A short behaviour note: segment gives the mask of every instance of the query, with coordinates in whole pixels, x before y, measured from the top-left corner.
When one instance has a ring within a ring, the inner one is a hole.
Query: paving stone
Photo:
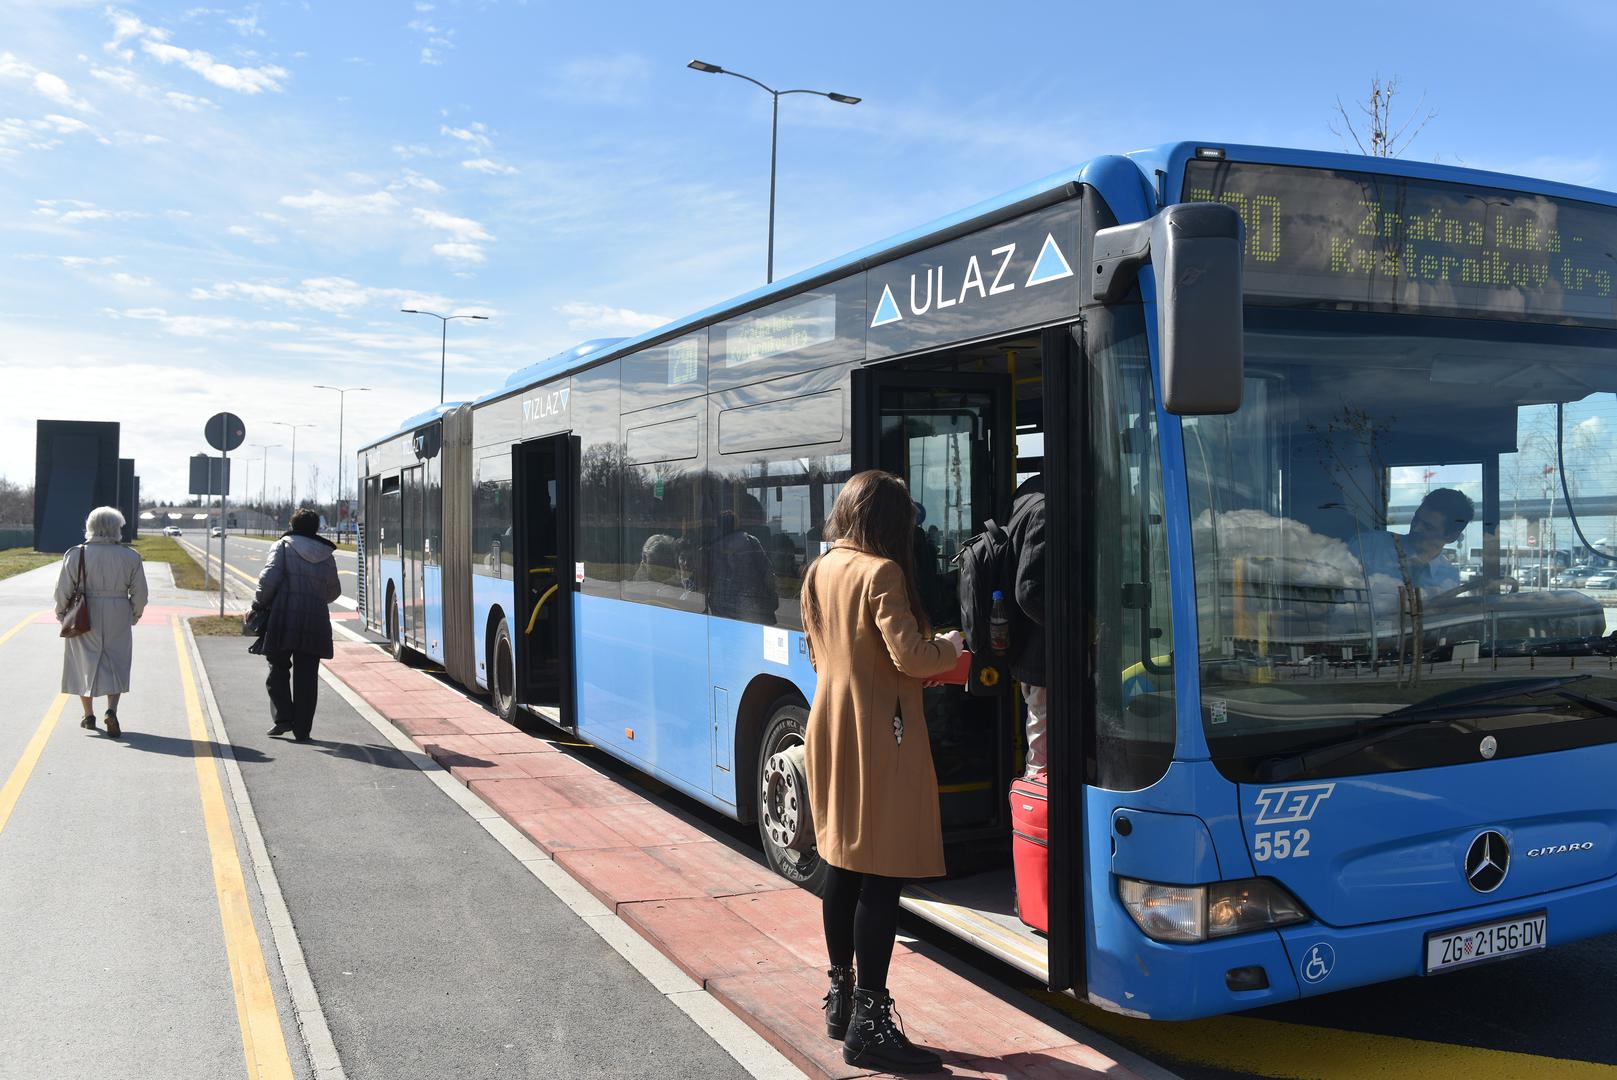
[[[764,891],[797,888],[761,865],[717,842],[660,845],[643,849],[647,854],[673,869],[695,886],[701,895],[720,897]]]
[[[523,771],[525,775],[538,778],[596,775],[592,768],[570,755],[557,752],[537,752],[533,753],[514,753],[505,755],[507,761]]]
[[[726,897],[720,901],[729,911],[767,936],[793,951],[800,963],[828,967],[829,963],[824,939],[821,903],[813,894],[801,889],[759,892]]]
[[[509,821],[518,815],[559,806],[569,805],[565,798],[535,778],[517,779],[494,779],[474,781],[470,786],[471,790]]]
[[[887,984],[912,1040],[960,1058],[999,1058],[1071,1044],[1071,1038],[921,954],[900,951],[895,953]]]
[[[465,734],[472,735],[501,734],[511,729],[495,715],[486,711],[462,708],[448,712],[444,717],[447,722]]]
[[[478,741],[493,752],[512,754],[537,753],[556,753],[556,747],[550,743],[521,731],[507,729],[477,736]]]
[[[510,822],[547,853],[553,855],[560,851],[572,850],[637,847],[636,843],[613,829],[598,816],[601,808],[585,808],[569,806],[561,806],[514,815]]]
[[[796,969],[801,963],[792,951],[743,922],[714,899],[703,897],[629,903],[618,906],[618,913],[686,973],[702,985],[715,978]]]
[[[574,805],[583,806],[601,806],[642,802],[642,796],[626,788],[616,781],[593,771],[591,775],[552,776],[542,780]]]
[[[703,842],[710,839],[704,832],[663,808],[644,800],[592,808],[597,817],[604,823],[623,836],[633,838],[639,846]]]
[[[870,1071],[847,1065],[841,1057],[842,1043],[827,1037],[822,1002],[828,983],[824,967],[818,967],[716,978],[707,984],[707,989],[757,1033],[811,1077],[846,1078],[870,1075]]]
[[[383,715],[396,727],[412,737],[426,736],[463,735],[460,729],[441,718],[392,717]]]
[[[555,852],[555,862],[575,878],[607,906],[615,909],[618,905],[640,901],[704,897],[705,892],[671,865],[640,848],[621,849],[587,849]]]
[[[1073,1043],[1067,1045],[993,1059],[972,1058],[958,1059],[950,1054],[949,1071],[952,1076],[988,1080],[1086,1080],[1104,1077],[1110,1080],[1127,1080],[1138,1075],[1121,1066],[1105,1055],[1087,1046]]]

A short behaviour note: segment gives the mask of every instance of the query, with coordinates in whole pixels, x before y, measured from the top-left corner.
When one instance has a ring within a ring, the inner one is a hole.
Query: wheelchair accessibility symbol
[[[1308,984],[1319,984],[1329,976],[1334,966],[1334,951],[1331,946],[1325,943],[1318,943],[1309,948],[1301,964],[1301,975]]]

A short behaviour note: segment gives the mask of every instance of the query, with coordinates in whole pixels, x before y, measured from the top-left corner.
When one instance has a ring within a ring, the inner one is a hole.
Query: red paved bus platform
[[[826,1037],[821,1009],[826,967],[818,900],[557,746],[510,726],[451,686],[397,662],[372,645],[338,642],[330,670],[711,994],[812,1077],[842,1078],[871,1075],[842,1061],[840,1044]],[[1004,1078],[1133,1077],[1137,1074],[901,942],[888,981],[911,1038],[944,1054],[947,1072],[955,1076]]]

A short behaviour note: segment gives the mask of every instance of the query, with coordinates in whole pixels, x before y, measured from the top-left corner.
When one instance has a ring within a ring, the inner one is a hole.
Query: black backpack
[[[1014,628],[1015,584],[1017,555],[1007,529],[989,519],[982,532],[964,542],[956,559],[958,565],[961,626],[966,645],[972,656],[972,663],[966,686],[968,693],[981,696],[993,696],[1004,693],[1009,685],[1009,664],[1016,642],[1002,654],[995,653],[991,646],[990,623],[994,591],[1002,592],[1008,619]]]

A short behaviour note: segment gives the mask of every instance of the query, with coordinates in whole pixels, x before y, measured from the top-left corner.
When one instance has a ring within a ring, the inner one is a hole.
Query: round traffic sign
[[[245,426],[239,417],[230,412],[220,412],[209,419],[205,427],[206,439],[213,448],[222,452],[234,451],[241,446],[245,438]]]

